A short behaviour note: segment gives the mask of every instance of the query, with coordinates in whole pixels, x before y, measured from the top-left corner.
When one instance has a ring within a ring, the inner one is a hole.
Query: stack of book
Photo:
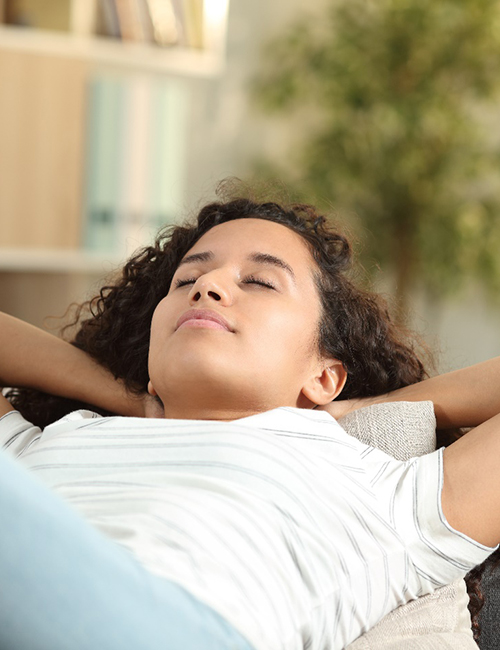
[[[188,47],[203,48],[203,0],[100,0],[97,9],[101,33],[125,40],[154,43],[163,46],[178,45]]]
[[[128,41],[133,41],[154,44],[161,46],[178,46],[203,49],[205,47],[204,38],[204,0],[42,0],[0,0],[0,22],[38,29],[47,29],[72,32],[76,34],[91,36],[106,36]]]
[[[181,82],[163,81],[146,77],[122,78],[100,76],[94,78],[90,85],[86,153],[86,173],[84,195],[84,245],[87,250],[127,255],[140,246],[150,243],[158,229],[177,220],[184,201],[184,193],[187,89]]]

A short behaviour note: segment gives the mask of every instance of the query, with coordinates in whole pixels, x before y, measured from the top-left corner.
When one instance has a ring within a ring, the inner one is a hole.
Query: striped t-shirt
[[[40,479],[74,507],[94,526],[132,552],[151,572],[177,582],[232,623],[257,650],[341,649],[397,606],[454,580],[485,559],[493,551],[450,529],[441,512],[442,451],[401,463],[349,436],[327,412],[282,408],[231,422],[102,417],[81,410],[40,431],[13,411],[0,419],[0,442]]]

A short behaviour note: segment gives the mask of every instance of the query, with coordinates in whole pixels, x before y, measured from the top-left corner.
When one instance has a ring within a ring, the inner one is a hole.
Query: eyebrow
[[[178,265],[178,269],[181,265],[200,262],[205,262],[213,259],[214,255],[210,250],[206,252],[198,253],[189,255],[183,258]]]
[[[282,259],[267,253],[252,253],[249,257],[249,259],[255,262],[267,265],[275,266],[284,270],[289,274],[294,283],[296,282],[295,274],[291,266]]]
[[[296,282],[296,276],[291,266],[282,259],[267,253],[256,252],[249,255],[248,259],[257,263],[273,266],[282,269],[288,273],[295,284]],[[206,251],[204,252],[191,254],[185,257],[180,261],[179,266],[186,264],[204,262],[212,260],[215,256],[212,251]]]

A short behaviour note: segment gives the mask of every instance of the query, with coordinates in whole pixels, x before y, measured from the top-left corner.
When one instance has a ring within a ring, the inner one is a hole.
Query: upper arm
[[[451,526],[480,543],[489,546],[496,546],[500,541],[500,415],[497,415],[464,436],[444,450],[444,478],[442,496],[442,506],[444,515]]]

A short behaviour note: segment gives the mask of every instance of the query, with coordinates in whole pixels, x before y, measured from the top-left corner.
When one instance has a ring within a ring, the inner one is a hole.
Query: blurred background
[[[352,237],[364,267],[364,279],[386,295],[398,320],[417,332],[436,355],[437,368],[444,372],[500,354],[500,5],[494,0],[310,0],[225,0],[0,0],[0,309],[48,329],[58,329],[68,304],[88,298],[133,250],[151,240],[160,225],[181,221],[213,197],[217,182],[232,175],[258,185],[278,182],[288,188],[292,199],[311,201],[330,214]]]

